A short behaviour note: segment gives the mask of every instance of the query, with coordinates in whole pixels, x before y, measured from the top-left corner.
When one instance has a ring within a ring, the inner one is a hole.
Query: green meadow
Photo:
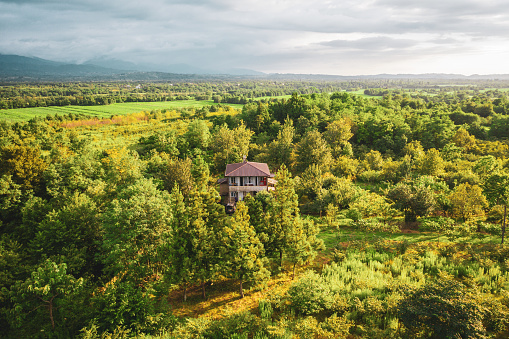
[[[123,115],[145,111],[187,108],[199,108],[204,106],[217,105],[211,100],[198,101],[196,100],[183,100],[179,101],[155,102],[144,102],[116,103],[108,105],[94,106],[58,106],[14,109],[4,110],[0,110],[0,120],[4,120],[12,122],[25,121],[35,117],[44,117],[57,114],[62,115],[71,113],[88,115],[101,118],[110,117],[113,115]],[[236,108],[242,108],[242,104],[224,104]]]

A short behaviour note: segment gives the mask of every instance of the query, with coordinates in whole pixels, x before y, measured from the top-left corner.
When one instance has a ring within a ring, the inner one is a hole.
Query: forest
[[[372,80],[355,82],[249,81],[238,83],[144,83],[140,85],[120,83],[24,84],[0,87],[1,109],[51,105],[103,105],[116,100],[176,100],[204,96],[222,105],[146,111],[103,118],[70,114],[14,122],[0,121],[0,331],[5,338],[395,338],[506,338],[509,334],[509,267],[506,226],[509,191],[509,84],[489,80],[452,84],[445,81]],[[244,155],[250,161],[267,163],[277,180],[276,191],[262,192],[237,203],[236,212],[228,216],[220,203],[217,180],[223,177],[226,165],[242,161]],[[243,104],[242,110],[223,104],[232,101]]]

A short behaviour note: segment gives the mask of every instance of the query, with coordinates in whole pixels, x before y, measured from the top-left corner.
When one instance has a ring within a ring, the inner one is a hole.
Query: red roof
[[[225,177],[231,177],[240,176],[238,177],[255,176],[270,177],[271,175],[268,165],[265,163],[250,162],[244,161],[246,162],[231,164],[227,164],[225,172]]]

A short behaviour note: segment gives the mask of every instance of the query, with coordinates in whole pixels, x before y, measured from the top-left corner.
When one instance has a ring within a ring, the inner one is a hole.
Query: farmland
[[[171,110],[185,108],[199,108],[206,106],[217,105],[211,100],[182,100],[180,101],[156,102],[114,103],[109,105],[93,106],[57,106],[45,107],[23,108],[4,110],[0,110],[0,120],[10,121],[8,122],[26,121],[32,118],[37,117],[44,118],[49,115],[62,115],[71,113],[76,114],[81,114],[92,117],[104,118],[108,118],[114,115],[125,115],[144,111],[161,110]],[[232,107],[243,108],[241,104],[227,104]]]

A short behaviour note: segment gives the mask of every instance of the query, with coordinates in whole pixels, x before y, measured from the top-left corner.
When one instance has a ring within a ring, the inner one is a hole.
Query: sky
[[[420,73],[492,74],[509,73],[509,0],[340,0],[330,1],[316,0],[115,0],[0,0],[0,53],[37,57],[57,61],[80,63],[97,58],[110,58],[141,64],[185,64],[210,69],[244,68],[269,73],[287,73],[353,75]]]

